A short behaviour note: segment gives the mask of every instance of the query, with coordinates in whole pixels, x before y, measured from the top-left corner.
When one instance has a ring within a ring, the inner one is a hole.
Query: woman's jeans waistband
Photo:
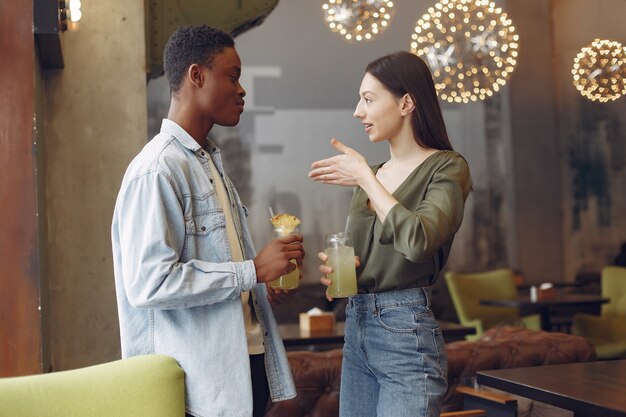
[[[430,308],[430,302],[431,292],[429,287],[420,287],[401,290],[381,292],[382,293],[357,294],[349,298],[348,306],[360,310],[365,310],[376,311],[382,308],[389,307],[394,307],[406,305],[422,305]]]

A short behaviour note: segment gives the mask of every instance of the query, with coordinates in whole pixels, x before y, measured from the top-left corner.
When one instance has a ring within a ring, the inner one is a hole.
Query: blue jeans
[[[340,395],[340,417],[439,417],[442,399],[447,389],[447,363],[442,332],[430,309],[427,293],[428,289],[416,288],[406,290],[369,294],[358,294],[350,298],[346,310],[345,342],[344,346]]]
[[[253,417],[263,417],[266,409],[268,405],[268,401],[270,397],[269,386],[266,373],[264,360],[265,354],[257,354],[253,355],[250,355],[250,361],[253,396]],[[194,416],[186,412],[185,417],[194,417]]]

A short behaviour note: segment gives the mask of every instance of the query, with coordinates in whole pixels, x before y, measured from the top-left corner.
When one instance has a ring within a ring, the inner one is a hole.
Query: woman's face
[[[399,132],[403,124],[402,109],[402,100],[389,91],[379,80],[370,74],[366,73],[361,84],[359,94],[360,98],[354,113],[354,117],[360,119],[371,142],[378,142],[393,139]]]

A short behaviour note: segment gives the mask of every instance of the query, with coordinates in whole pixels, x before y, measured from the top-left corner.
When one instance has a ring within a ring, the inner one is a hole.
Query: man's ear
[[[400,105],[401,111],[402,116],[412,113],[415,108],[415,104],[413,100],[410,95],[407,92],[401,99]]]
[[[202,71],[202,67],[195,63],[188,68],[187,75],[191,83],[198,88],[202,88],[204,81],[204,75]]]

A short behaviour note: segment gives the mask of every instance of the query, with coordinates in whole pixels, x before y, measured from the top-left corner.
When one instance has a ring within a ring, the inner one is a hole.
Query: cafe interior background
[[[169,96],[166,81],[150,63],[150,3],[137,1],[83,2],[78,30],[60,33],[64,68],[47,67],[45,54],[33,48],[33,5],[4,1],[0,1],[2,60],[0,133],[0,195],[2,199],[0,245],[0,375],[70,369],[120,358],[120,350],[110,242],[110,221],[121,178],[130,160],[156,132],[167,112]],[[573,85],[572,68],[576,55],[597,37],[626,43],[626,0],[504,0],[495,2],[506,13],[519,36],[517,62],[505,85],[487,99],[462,103],[441,101],[452,145],[468,159],[475,187],[467,202],[463,226],[458,232],[447,269],[458,271],[480,271],[501,267],[514,268],[528,284],[573,282],[577,276],[597,273],[613,260],[626,236],[626,98],[604,103],[584,98]],[[311,162],[334,154],[328,141],[335,136],[365,155],[370,163],[384,162],[389,152],[385,144],[370,144],[359,122],[352,116],[365,66],[374,58],[399,50],[409,50],[417,21],[435,4],[435,0],[396,0],[388,27],[368,41],[347,41],[329,29],[319,0],[280,0],[261,23],[234,39],[243,64],[242,84],[247,91],[245,112],[237,128],[214,128],[213,139],[224,149],[226,168],[250,211],[248,221],[258,249],[270,236],[268,207],[300,216],[307,253],[302,292],[322,298],[316,255],[322,248],[324,234],[343,230],[352,190],[312,183],[306,176]],[[455,318],[442,278],[435,286],[434,308],[442,318]]]

